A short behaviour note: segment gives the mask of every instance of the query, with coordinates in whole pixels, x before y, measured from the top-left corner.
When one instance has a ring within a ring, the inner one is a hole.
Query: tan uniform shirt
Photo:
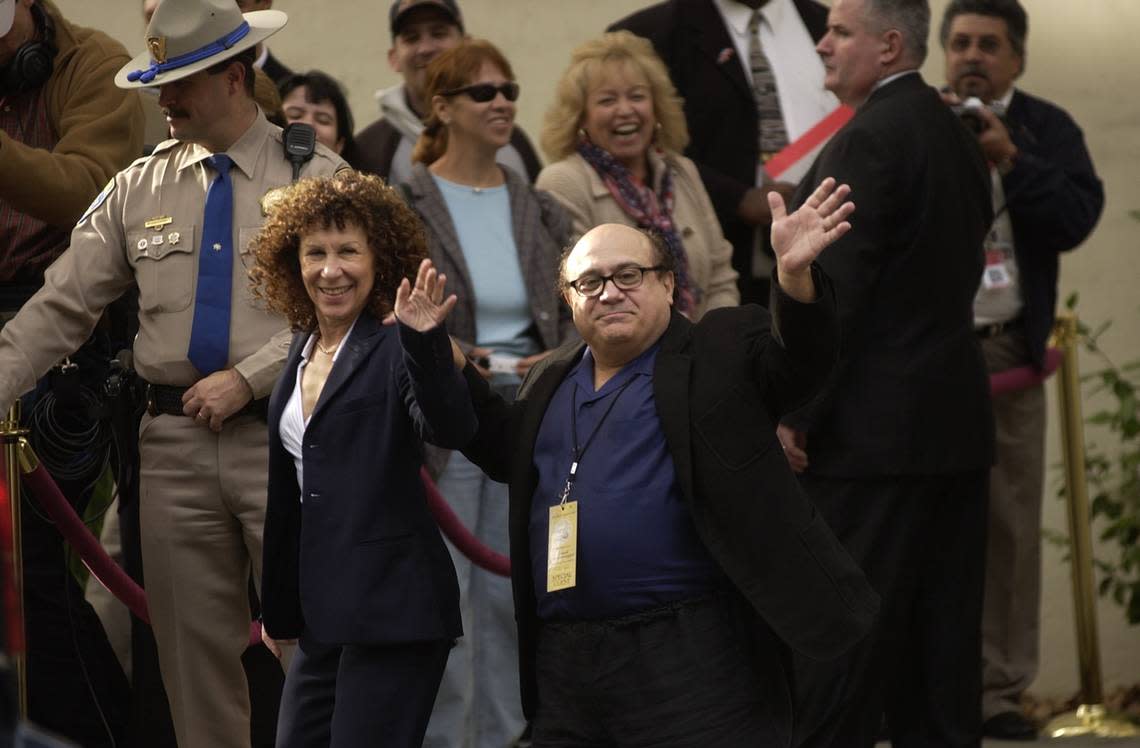
[[[189,386],[201,377],[187,357],[194,307],[199,247],[207,188],[216,174],[203,160],[212,154],[199,145],[172,140],[160,144],[151,156],[138,160],[116,176],[73,230],[70,248],[46,270],[44,286],[0,332],[0,406],[5,412],[14,398],[33,387],[37,378],[83,343],[92,331],[104,308],[137,281],[139,292],[139,332],[133,346],[135,367],[143,378],[157,384]],[[263,222],[260,200],[269,189],[290,184],[293,168],[283,155],[281,131],[259,112],[253,124],[226,153],[232,158],[234,262],[228,367],[236,368],[248,382],[256,399],[268,395],[283,365],[291,337],[282,318],[256,306],[248,287],[249,245]],[[349,167],[331,151],[320,144],[301,176],[325,176]],[[162,219],[164,226],[147,228],[150,219]]]

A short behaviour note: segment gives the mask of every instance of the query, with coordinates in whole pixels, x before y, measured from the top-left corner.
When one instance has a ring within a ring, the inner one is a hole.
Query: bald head
[[[643,231],[619,224],[603,224],[587,232],[563,258],[561,273],[564,298],[572,310],[576,328],[589,346],[598,366],[622,367],[653,345],[665,331],[670,319],[674,282],[672,257],[662,246]],[[594,289],[594,295],[584,295],[574,286]]]

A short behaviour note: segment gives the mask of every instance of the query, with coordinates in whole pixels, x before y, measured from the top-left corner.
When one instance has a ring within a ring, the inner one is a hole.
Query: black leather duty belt
[[[164,415],[187,416],[183,411],[183,396],[189,387],[159,385],[147,383],[145,390],[147,411],[151,416]],[[230,418],[245,415],[255,415],[265,421],[267,417],[268,398],[252,400]]]

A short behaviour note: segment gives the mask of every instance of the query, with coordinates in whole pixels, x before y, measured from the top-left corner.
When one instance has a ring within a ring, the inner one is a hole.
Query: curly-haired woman
[[[303,180],[288,189],[274,207],[254,247],[253,292],[296,329],[286,365],[269,403],[270,469],[264,540],[262,596],[266,644],[278,652],[278,640],[298,639],[298,647],[288,670],[278,724],[278,746],[420,746],[450,648],[461,632],[456,572],[427,506],[419,476],[421,439],[452,448],[464,446],[476,427],[465,385],[453,364],[450,343],[442,328],[421,335],[412,327],[383,325],[401,285],[419,269],[417,289],[430,286],[438,304],[445,279],[429,266],[423,232],[414,214],[380,178],[351,172],[326,179]],[[411,383],[401,345],[426,352],[439,368]]]

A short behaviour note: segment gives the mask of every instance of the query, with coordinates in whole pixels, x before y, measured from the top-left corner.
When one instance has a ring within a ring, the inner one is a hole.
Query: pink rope
[[[131,611],[139,619],[149,624],[150,619],[144,590],[119,567],[107,554],[99,542],[62,494],[42,463],[33,471],[25,475],[24,479],[30,492],[55,523],[65,540],[71,544],[93,576]],[[250,625],[249,645],[261,643],[261,628],[259,622],[253,621]]]
[[[499,576],[510,576],[510,561],[508,557],[493,550],[486,546],[464,526],[441,494],[425,468],[421,468],[420,474],[426,493],[428,505],[442,532],[462,553],[476,565]]]
[[[31,492],[56,524],[64,538],[73,546],[92,575],[141,620],[150,623],[145,593],[121,568],[110,559],[98,541],[64,498],[53,480],[41,464],[32,472],[24,476]],[[487,547],[465,527],[448,504],[425,469],[421,467],[421,475],[429,508],[445,536],[477,566],[500,576],[510,576],[510,561],[508,557]],[[1062,355],[1059,350],[1051,348],[1046,351],[1045,368],[1040,371],[1029,365],[995,373],[990,376],[991,395],[996,396],[1035,386],[1049,377],[1059,365]],[[258,621],[250,623],[250,646],[261,642],[261,628]]]
[[[1044,368],[1039,372],[1034,366],[1024,366],[995,373],[990,375],[990,384],[991,396],[997,396],[1016,391],[1027,389],[1043,382],[1056,370],[1063,356],[1062,352],[1055,348],[1049,348],[1046,352]]]

